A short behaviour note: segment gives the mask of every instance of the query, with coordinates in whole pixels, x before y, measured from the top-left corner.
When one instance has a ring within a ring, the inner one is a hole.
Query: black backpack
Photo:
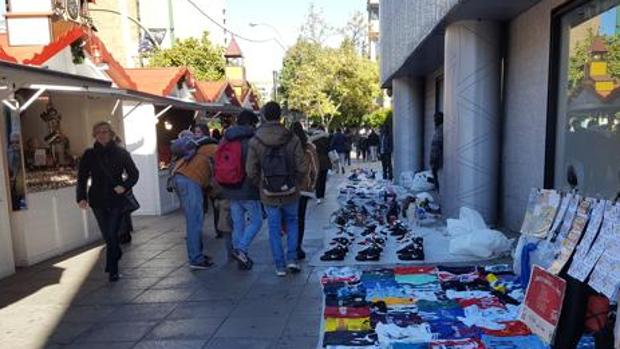
[[[272,146],[265,144],[257,135],[257,139],[266,149],[265,153],[261,161],[262,178],[263,184],[262,189],[264,194],[271,197],[286,196],[295,193],[297,190],[296,186],[297,182],[296,170],[292,160],[292,156],[287,153],[287,147],[293,135],[290,132],[287,140],[282,145]]]

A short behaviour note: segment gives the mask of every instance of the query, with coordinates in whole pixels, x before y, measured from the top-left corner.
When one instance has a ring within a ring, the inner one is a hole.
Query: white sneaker
[[[287,266],[288,269],[291,273],[296,274],[300,272],[301,272],[301,268],[299,264],[295,262],[290,262],[292,263],[288,263]]]
[[[322,199],[317,199],[317,205],[320,205],[322,203]]]
[[[276,275],[279,277],[285,277],[287,274],[286,270],[284,269],[276,269]]]

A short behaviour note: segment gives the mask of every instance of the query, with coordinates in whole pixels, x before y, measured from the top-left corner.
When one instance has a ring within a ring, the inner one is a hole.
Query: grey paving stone
[[[104,289],[102,288],[76,299],[75,304],[78,305],[109,305],[129,303],[145,291],[142,290],[128,289],[117,288],[111,289]]]
[[[186,299],[186,301],[202,301],[225,300],[229,300],[240,299],[249,291],[244,289],[214,289],[202,288],[195,291],[191,296]]]
[[[272,344],[274,343],[274,339],[248,338],[213,338],[203,349],[229,349],[233,348],[254,349],[266,349],[271,348]]]
[[[254,317],[287,316],[293,309],[296,304],[296,298],[284,298],[276,296],[276,297],[257,299],[243,299],[230,315],[232,317]]]
[[[64,315],[62,319],[65,322],[92,323],[98,322],[103,319],[107,316],[111,314],[116,308],[115,306],[107,305],[96,305],[94,306],[71,306]]]
[[[207,341],[205,340],[145,340],[137,343],[132,349],[199,349],[203,348]]]
[[[195,292],[195,289],[166,289],[164,290],[147,290],[134,300],[135,303],[150,303],[173,302],[180,302],[185,300],[191,295]]]
[[[142,278],[122,278],[119,282],[113,283],[109,283],[105,284],[102,288],[113,289],[118,289],[116,288],[125,289],[130,289],[145,290],[149,288],[154,285],[162,279],[159,277],[144,277]]]
[[[288,320],[282,336],[285,337],[295,338],[300,337],[309,337],[318,338],[319,334],[319,330],[321,322],[321,316],[314,315],[291,315]]]
[[[245,338],[278,338],[282,333],[286,323],[286,317],[282,316],[276,317],[251,317],[230,317],[224,322],[216,333],[214,338],[239,338],[239,333],[243,333]]]
[[[77,338],[76,343],[107,342],[111,342],[138,341],[144,337],[157,323],[153,321],[136,321],[134,322],[117,322],[105,324],[105,323],[100,324],[90,330],[81,336]]]
[[[144,321],[162,319],[172,312],[176,305],[176,303],[159,303],[155,304],[148,303],[144,304],[134,304],[122,305],[106,317],[105,321],[123,321],[146,320]]]
[[[274,349],[314,349],[318,348],[319,343],[318,338],[318,332],[317,336],[309,337],[285,337],[281,338],[273,348]]]
[[[73,342],[77,337],[84,333],[92,327],[96,325],[92,323],[61,323],[55,328],[53,333],[49,340],[50,343],[61,344],[69,344]]]
[[[218,301],[192,302],[184,302],[179,304],[167,317],[167,319],[180,319],[203,318],[208,318],[213,317],[222,318],[229,315],[237,305],[233,300],[219,300]]]
[[[165,320],[158,325],[148,334],[147,339],[200,339],[209,340],[216,331],[223,321],[223,318],[203,318],[199,319]]]
[[[60,347],[63,349],[86,349],[84,348],[91,349],[128,349],[132,348],[135,344],[135,342],[109,342],[107,343],[87,343],[89,344],[81,343],[76,343],[69,345]]]

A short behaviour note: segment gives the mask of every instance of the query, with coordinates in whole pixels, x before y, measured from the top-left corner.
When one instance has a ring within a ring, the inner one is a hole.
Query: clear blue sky
[[[248,24],[252,22],[259,23],[268,23],[277,29],[281,36],[283,44],[288,47],[294,43],[298,35],[300,26],[304,23],[310,4],[314,2],[316,9],[321,9],[326,20],[331,26],[341,27],[345,25],[353,13],[357,11],[366,12],[366,0],[231,0],[227,0],[227,26],[238,34],[257,39],[264,39],[273,37],[277,35],[273,30],[267,27],[259,27],[251,28]],[[284,52],[275,42],[260,44],[251,43],[241,40],[237,40],[245,56],[249,81],[265,81],[271,79],[273,70],[279,70]],[[339,40],[335,36],[332,40]]]

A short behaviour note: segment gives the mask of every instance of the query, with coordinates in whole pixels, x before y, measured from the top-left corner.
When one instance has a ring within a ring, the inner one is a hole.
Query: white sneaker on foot
[[[291,262],[287,264],[287,267],[290,272],[294,274],[301,272],[301,267],[298,263],[294,262]]]
[[[284,269],[276,269],[276,275],[279,277],[285,277],[287,274],[286,270]]]
[[[322,199],[317,199],[317,205],[320,205],[322,203]]]

